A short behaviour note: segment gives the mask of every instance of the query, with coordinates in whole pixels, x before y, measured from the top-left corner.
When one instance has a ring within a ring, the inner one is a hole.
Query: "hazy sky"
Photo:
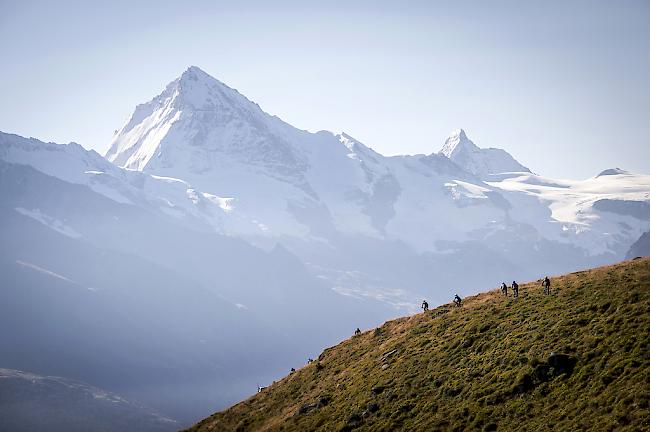
[[[586,178],[612,166],[650,174],[650,1],[499,1],[399,2],[361,1],[323,2],[113,1],[95,2],[0,0],[0,130],[57,142],[75,141],[104,153],[114,132],[127,120],[136,105],[152,98],[190,65],[196,65],[259,104],[265,110],[302,129],[344,131],[384,154],[437,152],[451,130],[462,126],[479,147],[503,147],[535,172],[555,177]]]

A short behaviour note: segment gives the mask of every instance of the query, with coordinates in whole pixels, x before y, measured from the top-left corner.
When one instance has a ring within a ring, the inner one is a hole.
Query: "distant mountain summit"
[[[310,206],[319,199],[305,175],[310,163],[306,152],[314,147],[313,143],[323,138],[342,147],[333,133],[319,136],[301,131],[266,113],[258,106],[233,89],[194,66],[187,69],[180,77],[168,84],[163,92],[147,103],[137,106],[129,121],[119,130],[106,154],[106,158],[118,166],[151,174],[182,179],[214,195],[235,198],[236,209],[252,216],[247,218],[257,220],[255,231],[263,231],[268,227],[282,227],[296,235],[293,221],[287,221],[285,217],[287,206],[285,198],[290,195]]]
[[[478,147],[474,145],[472,141],[469,140],[464,130],[462,129],[454,129],[450,134],[446,140],[444,145],[439,153],[451,159],[451,158],[455,156],[462,151],[464,147],[471,149],[478,149]]]
[[[206,161],[204,157],[211,150],[225,150],[230,144],[233,153],[244,151],[245,144],[253,137],[268,134],[269,129],[283,122],[265,113],[258,106],[233,89],[207,74],[195,66],[191,66],[180,77],[168,84],[164,91],[149,102],[137,106],[131,118],[116,134],[105,157],[115,164],[129,169],[142,170],[183,164],[201,171]]]
[[[607,176],[618,175],[627,175],[631,174],[629,172],[619,168],[612,168],[604,170],[597,175],[597,177]]]
[[[490,175],[508,172],[524,172],[528,173],[531,171],[512,157],[509,153],[502,149],[492,148],[482,149],[475,145],[467,136],[463,129],[456,129],[448,137],[439,153],[454,161],[456,164],[480,178],[484,179],[489,177]]]

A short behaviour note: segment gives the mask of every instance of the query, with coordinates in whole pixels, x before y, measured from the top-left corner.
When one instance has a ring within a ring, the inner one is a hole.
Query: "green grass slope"
[[[317,361],[305,366],[248,399],[195,425],[191,431],[461,431],[469,430],[502,431],[650,430],[650,257],[552,278],[552,296],[544,296],[540,282],[521,284],[519,299],[506,298],[497,290],[466,298],[461,308],[444,305],[428,312],[387,322],[379,328],[351,338],[323,352]]]

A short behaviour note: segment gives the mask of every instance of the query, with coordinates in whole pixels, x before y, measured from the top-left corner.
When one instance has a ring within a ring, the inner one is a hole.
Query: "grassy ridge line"
[[[650,345],[650,258],[645,258],[553,278],[553,295],[544,297],[540,281],[520,285],[520,299],[504,298],[498,289],[466,298],[461,309],[446,304],[428,312],[386,322],[379,328],[349,339],[324,351],[317,361],[280,380],[262,392],[195,425],[192,431],[277,430],[293,431],[494,430],[650,430]],[[548,365],[550,352],[565,353],[577,362],[573,370],[560,373]]]

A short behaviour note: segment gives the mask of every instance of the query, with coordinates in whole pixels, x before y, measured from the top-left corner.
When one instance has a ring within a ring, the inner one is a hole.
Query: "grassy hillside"
[[[317,361],[303,367],[252,397],[195,425],[192,431],[338,431],[527,430],[534,431],[615,430],[628,431],[650,430],[650,257],[552,278],[552,296],[544,296],[539,282],[521,284],[519,299],[506,298],[497,290],[466,298],[461,308],[444,305],[428,312],[387,322],[379,328],[351,338],[323,352]]]

